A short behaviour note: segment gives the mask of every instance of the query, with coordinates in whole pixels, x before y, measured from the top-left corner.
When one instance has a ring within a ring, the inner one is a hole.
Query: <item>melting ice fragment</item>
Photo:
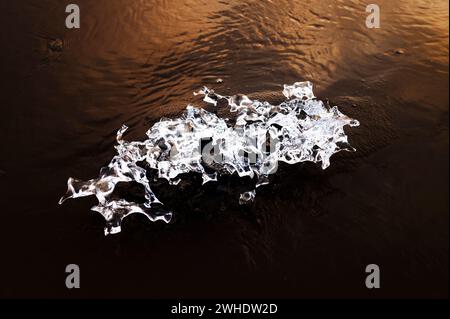
[[[256,191],[254,190],[252,191],[248,191],[241,194],[240,195],[239,202],[241,205],[246,204],[253,201],[254,200],[256,195]]]
[[[60,199],[60,204],[67,199],[95,195],[99,203],[91,209],[102,214],[106,221],[105,235],[121,232],[121,221],[130,214],[138,213],[146,216],[149,220],[170,222],[173,213],[159,208],[162,204],[153,193],[147,170],[156,170],[158,178],[165,179],[172,185],[177,185],[180,180],[179,175],[187,173],[197,173],[202,175],[203,183],[217,181],[219,176],[225,174],[235,174],[241,177],[257,178],[256,188],[269,184],[269,175],[276,172],[279,161],[291,164],[307,161],[321,163],[323,170],[330,165],[330,157],[337,152],[343,150],[353,151],[343,128],[347,125],[358,126],[359,122],[341,113],[336,106],[330,108],[321,101],[315,99],[311,82],[298,82],[291,85],[284,85],[283,93],[287,100],[277,105],[250,99],[246,95],[222,96],[205,87],[194,95],[203,95],[203,101],[216,106],[219,100],[226,101],[230,112],[236,113],[236,119],[233,125],[229,121],[203,109],[188,105],[184,113],[178,118],[161,120],[153,125],[146,133],[147,139],[143,141],[127,141],[122,138],[128,127],[124,126],[117,132],[116,154],[107,167],[102,168],[98,178],[85,181],[69,178],[67,194]],[[145,197],[143,203],[137,203],[123,199],[117,200],[111,196],[118,183],[132,183],[140,184],[143,188]],[[240,194],[239,204],[244,204],[254,201],[256,194],[255,189]],[[140,163],[146,163],[145,169]]]

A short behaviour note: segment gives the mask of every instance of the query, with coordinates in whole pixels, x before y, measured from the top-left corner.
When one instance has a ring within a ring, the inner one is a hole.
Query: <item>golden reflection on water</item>
[[[378,1],[381,11],[382,28],[377,30],[365,28],[366,1],[204,1],[197,0],[183,1],[156,1],[134,0],[125,2],[119,1],[105,3],[101,1],[89,4],[85,24],[89,30],[79,34],[84,53],[91,56],[109,53],[118,58],[131,58],[143,64],[159,65],[158,71],[166,63],[167,71],[182,72],[186,77],[200,75],[229,77],[236,74],[235,67],[246,73],[245,80],[253,80],[268,72],[278,72],[315,79],[320,82],[335,78],[338,64],[342,73],[342,59],[346,60],[349,68],[356,63],[371,63],[371,56],[401,47],[413,52],[418,61],[431,59],[442,64],[448,54],[448,2],[443,0],[435,1],[418,0],[398,1]],[[192,65],[192,69],[185,66],[188,61]]]
[[[448,75],[448,2],[444,0],[434,1],[420,0],[378,1],[381,11],[381,29],[369,29],[365,26],[367,1],[358,0],[318,1],[256,1],[252,0],[240,1],[227,0],[151,1],[144,0],[104,1],[79,1],[83,11],[83,32],[67,32],[65,41],[71,45],[65,54],[74,70],[69,80],[88,87],[94,82],[108,94],[119,85],[127,86],[122,94],[133,95],[133,120],[146,115],[156,120],[159,116],[179,113],[192,98],[192,93],[204,85],[213,86],[225,94],[244,93],[279,89],[281,84],[304,80],[311,80],[319,92],[342,80],[368,79],[407,71],[415,74],[407,80],[418,82],[432,74]],[[223,79],[221,86],[216,83],[217,78]],[[74,86],[67,82],[66,88]]]

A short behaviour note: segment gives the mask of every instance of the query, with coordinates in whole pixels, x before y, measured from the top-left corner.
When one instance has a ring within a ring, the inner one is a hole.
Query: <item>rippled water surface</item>
[[[70,31],[64,26],[66,1],[47,0],[39,1],[3,1],[0,6],[1,71],[1,122],[2,152],[0,170],[2,233],[1,296],[72,296],[64,288],[63,270],[68,263],[81,264],[84,289],[76,296],[195,297],[410,297],[448,296],[448,0],[418,0],[376,1],[381,9],[381,29],[368,29],[365,25],[367,1],[278,1],[79,0],[82,28]],[[312,81],[317,97],[339,107],[342,112],[360,121],[362,126],[346,131],[357,153],[340,153],[332,157],[332,165],[325,171],[313,164],[283,166],[251,207],[241,207],[233,201],[241,185],[232,179],[210,186],[184,189],[168,186],[159,196],[182,211],[173,224],[151,224],[139,216],[127,218],[120,235],[103,238],[103,218],[88,211],[96,200],[87,198],[59,207],[57,203],[69,175],[87,179],[97,175],[99,167],[107,164],[114,154],[115,134],[124,123],[129,127],[127,139],[144,140],[146,130],[162,117],[178,117],[189,103],[203,104],[191,94],[205,85],[227,95],[246,94],[252,98],[279,103],[282,85],[299,81]],[[365,266],[371,262],[381,266],[383,288],[376,292],[364,288]]]

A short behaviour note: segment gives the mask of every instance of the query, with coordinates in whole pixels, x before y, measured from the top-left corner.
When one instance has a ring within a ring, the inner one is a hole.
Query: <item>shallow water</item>
[[[96,1],[78,0],[81,10],[81,29],[65,29],[65,2],[49,0],[0,3],[0,25],[2,85],[1,105],[2,155],[0,162],[0,178],[3,231],[1,235],[3,262],[1,266],[2,296],[269,297],[413,297],[448,296],[448,1],[377,1],[381,9],[381,29],[366,29],[365,1],[163,1],[133,0]],[[241,93],[255,98],[277,101],[283,84],[306,80],[314,82],[316,96],[340,107],[341,112],[359,120],[362,126],[346,131],[357,153],[336,154],[327,171],[314,164],[282,167],[269,186],[265,187],[252,207],[242,208],[230,201],[237,182],[233,180],[188,192],[169,188],[161,196],[184,211],[172,225],[151,224],[138,216],[125,220],[120,236],[103,238],[103,218],[89,211],[95,199],[74,200],[60,207],[57,203],[69,176],[87,179],[97,175],[99,167],[107,164],[114,154],[115,133],[124,124],[130,127],[127,139],[143,140],[145,131],[161,117],[177,117],[194,98],[191,93],[206,85],[226,95]],[[64,267],[70,263],[80,264],[84,287],[77,293],[64,288]],[[364,284],[366,264],[375,263],[381,267],[383,289],[368,292]],[[54,39],[62,39],[62,50],[55,50]]]

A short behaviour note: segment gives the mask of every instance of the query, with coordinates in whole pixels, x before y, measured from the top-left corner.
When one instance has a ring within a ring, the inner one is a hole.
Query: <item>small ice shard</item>
[[[311,100],[311,99],[315,98],[312,88],[312,83],[308,81],[304,82],[297,82],[292,85],[284,85],[283,93],[285,97],[289,99],[293,97],[301,99]]]
[[[69,178],[67,193],[60,199],[60,204],[70,198],[95,195],[99,203],[91,209],[100,213],[106,220],[105,234],[113,234],[121,231],[121,221],[131,214],[140,213],[152,221],[160,220],[169,223],[174,213],[160,209],[162,204],[153,192],[149,176],[149,171],[156,172],[156,178],[165,179],[172,185],[179,185],[181,174],[192,173],[202,174],[203,184],[219,180],[221,175],[234,174],[240,177],[257,178],[255,189],[241,194],[239,200],[240,205],[254,201],[256,194],[256,189],[269,183],[269,176],[276,172],[280,161],[292,164],[308,161],[318,163],[325,169],[329,166],[331,156],[341,150],[353,151],[343,126],[358,126],[359,122],[341,113],[336,106],[332,107],[315,98],[311,82],[298,82],[291,85],[284,85],[283,93],[287,100],[277,105],[250,99],[246,95],[222,96],[205,87],[193,95],[203,95],[203,102],[215,105],[220,101],[227,103],[230,111],[236,113],[234,125],[226,118],[222,118],[204,109],[188,105],[184,113],[178,118],[160,120],[147,131],[147,139],[140,141],[128,141],[123,138],[127,130],[125,124],[117,133],[116,154],[106,168],[102,168],[98,178],[85,181]],[[144,191],[141,203],[115,198],[113,194],[118,183],[132,183],[140,185]]]
[[[253,191],[248,191],[241,194],[239,200],[239,204],[242,205],[247,204],[254,201],[256,195],[256,191],[255,190]]]
[[[124,218],[131,214],[136,213],[142,214],[147,217],[150,221],[154,221],[161,220],[167,223],[171,220],[172,216],[172,212],[165,212],[161,214],[150,214],[147,209],[144,205],[138,205],[134,203],[130,203],[125,200],[120,200],[118,201],[110,201],[104,204],[100,204],[96,206],[92,207],[92,210],[100,213],[104,217],[106,222],[106,226],[104,231],[106,235],[119,233],[121,230],[121,223]]]

